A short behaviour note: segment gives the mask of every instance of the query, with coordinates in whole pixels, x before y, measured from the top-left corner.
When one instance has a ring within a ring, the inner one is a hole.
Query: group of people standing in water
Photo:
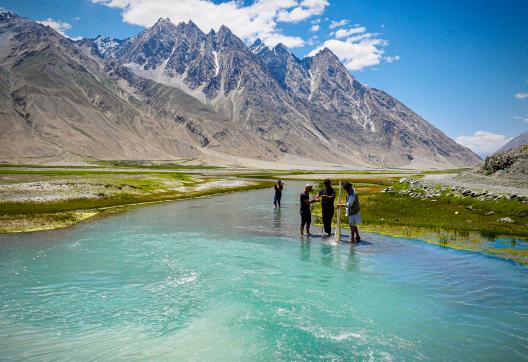
[[[310,194],[313,190],[313,185],[309,183],[305,185],[304,191],[300,195],[300,215],[301,219],[300,230],[300,235],[311,235],[310,231],[311,219],[311,204],[321,202],[323,228],[325,236],[332,236],[332,221],[334,216],[336,193],[329,179],[326,179],[323,184],[323,188],[317,193],[315,197],[310,198]],[[336,207],[345,209],[346,215],[351,233],[351,243],[358,242],[361,240],[357,225],[361,224],[361,213],[360,209],[359,198],[352,184],[346,181],[342,186],[346,194],[346,202],[341,204],[339,199]],[[274,187],[275,192],[274,201],[274,208],[281,208],[281,203],[282,192],[284,185],[280,179]]]

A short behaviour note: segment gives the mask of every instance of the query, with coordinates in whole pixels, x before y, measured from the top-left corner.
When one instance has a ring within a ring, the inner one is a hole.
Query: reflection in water
[[[321,264],[325,265],[326,266],[330,266],[335,263],[334,262],[334,257],[333,253],[334,247],[333,247],[328,244],[323,242],[322,244],[321,242]]]
[[[348,256],[346,269],[350,272],[355,272],[359,271],[359,258],[356,254],[356,245],[350,243],[349,251]]]
[[[273,210],[273,226],[276,230],[280,230],[282,225],[281,208],[279,208]]]
[[[300,249],[300,260],[306,262],[310,260],[310,248],[311,244],[310,240],[306,240],[303,238],[301,238],[300,243],[301,248]]]

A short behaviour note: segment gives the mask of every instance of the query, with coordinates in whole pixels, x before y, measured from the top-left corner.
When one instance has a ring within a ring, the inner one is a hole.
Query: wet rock
[[[489,216],[495,214],[495,212],[494,211],[490,211],[486,213],[485,216]]]
[[[465,189],[460,193],[464,196],[468,196],[471,195],[472,191],[469,189]]]

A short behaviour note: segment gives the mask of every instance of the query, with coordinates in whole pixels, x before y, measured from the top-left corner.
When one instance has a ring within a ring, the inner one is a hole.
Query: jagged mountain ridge
[[[100,38],[74,43],[56,33],[51,38],[68,45],[56,52],[75,53],[74,64],[90,64],[88,72],[110,89],[104,89],[112,94],[99,94],[100,90],[93,91],[87,101],[100,113],[94,97],[102,100],[119,98],[123,104],[110,106],[130,108],[136,112],[133,117],[126,112],[110,112],[99,125],[112,134],[115,127],[119,132],[111,137],[111,143],[120,143],[119,152],[96,151],[87,146],[78,153],[101,158],[170,159],[224,154],[273,161],[292,156],[303,159],[361,166],[387,167],[412,165],[418,161],[436,166],[466,166],[478,161],[477,156],[456,143],[384,92],[363,86],[353,78],[335,56],[327,48],[315,56],[299,60],[281,44],[270,50],[258,42],[249,48],[226,27],[204,34],[193,22],[173,24],[167,19],[160,19],[156,24],[132,38],[122,41]],[[104,123],[120,117],[135,120],[133,143],[129,136],[121,134],[121,126],[107,127]],[[10,21],[0,17],[2,36],[18,32]],[[108,137],[76,125],[77,131],[103,141]],[[72,153],[71,144],[55,140],[54,145],[64,153]],[[3,56],[2,67],[8,77],[13,77],[13,69]],[[19,33],[37,31],[31,27],[42,25],[16,17],[29,28]],[[142,139],[144,147],[156,149],[147,151],[130,145]],[[33,128],[28,134],[42,138]],[[64,116],[57,112],[52,117],[59,119]],[[17,153],[16,147],[10,147],[10,153]]]
[[[313,57],[308,57],[300,60],[281,43],[271,50],[258,41],[249,48],[225,27],[221,27],[218,33],[211,31],[205,34],[192,22],[175,25],[167,19],[161,19],[151,28],[147,29],[112,55],[139,75],[183,89],[232,119],[249,127],[288,152],[298,143],[298,137],[290,141],[291,129],[281,129],[280,125],[284,123],[308,140],[307,149],[313,148],[313,143],[322,143],[326,149],[323,157],[342,159],[356,158],[368,164],[403,166],[414,159],[413,153],[422,153],[426,159],[451,158],[451,162],[459,165],[468,161],[473,163],[479,161],[471,152],[457,144],[402,104],[382,91],[366,87],[353,78],[336,56],[330,50],[325,49]],[[247,82],[247,79],[265,79],[262,83]],[[243,95],[233,94],[236,89],[243,89]],[[307,151],[297,148],[294,153],[302,154]],[[247,106],[237,108],[237,101]],[[240,64],[246,73],[240,74]],[[265,78],[271,76],[275,83]],[[155,55],[148,53],[155,48]]]

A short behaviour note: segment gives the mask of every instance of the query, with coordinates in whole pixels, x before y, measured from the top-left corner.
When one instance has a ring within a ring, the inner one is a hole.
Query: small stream
[[[149,360],[194,361],[391,360],[528,360],[528,267],[479,254],[438,247],[414,240],[370,234],[363,234],[365,242],[358,246],[347,244],[332,246],[320,237],[300,239],[298,235],[298,197],[302,183],[287,182],[281,211],[272,210],[272,190],[260,190],[142,207],[126,213],[95,219],[67,229],[27,234],[0,236],[0,360]]]

